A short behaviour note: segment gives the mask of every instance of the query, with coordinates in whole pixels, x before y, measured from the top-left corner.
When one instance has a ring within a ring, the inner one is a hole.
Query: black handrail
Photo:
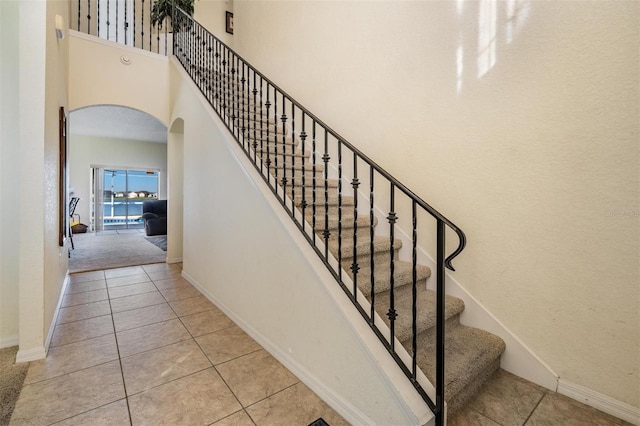
[[[460,254],[466,245],[466,235],[454,224],[289,95],[235,52],[180,9],[175,8],[173,14],[173,53],[219,116],[302,233],[435,415],[437,425],[444,424],[445,352],[445,268],[453,271],[452,260]],[[436,312],[435,377],[436,399],[432,400],[419,382],[417,360],[419,351],[417,319],[421,310],[418,306],[418,207],[436,221]],[[395,232],[399,218],[396,205],[408,199],[411,205],[411,337],[405,348],[412,358],[410,365],[406,364],[396,347],[396,321],[399,315],[396,304],[396,268],[402,261],[398,259]],[[374,227],[376,222],[374,200],[385,201],[374,183],[380,177],[388,184],[389,229],[387,259],[379,258],[375,253],[381,240],[376,238]],[[376,291],[375,266],[382,262],[383,268],[388,260],[389,284],[388,312],[376,310],[377,297],[384,293]],[[361,289],[371,308],[369,313],[358,297],[360,284],[367,285],[357,277],[361,270],[359,259],[368,264],[370,272],[369,293]],[[458,246],[449,256],[445,256],[445,235],[447,226],[458,235]],[[369,195],[357,190],[362,183],[358,174],[359,163],[368,168]],[[347,182],[345,170],[351,164],[353,200],[351,206],[347,204],[348,195],[344,194],[343,181]],[[359,223],[358,197],[368,197],[369,218]],[[369,251],[368,258],[360,257],[358,239],[364,236],[360,229],[368,231],[368,243],[361,248]],[[336,225],[331,223],[329,212],[333,208],[337,210],[337,249],[334,245]],[[387,315],[389,335],[386,337],[377,315]],[[353,288],[348,288],[343,276],[343,267],[351,271]],[[329,176],[329,169],[333,164],[337,169],[337,185]],[[351,252],[344,252],[345,239],[353,237]],[[330,200],[330,188],[337,189],[337,206]],[[345,150],[353,161],[343,161]],[[337,155],[337,163],[330,163],[332,153]],[[311,134],[311,147],[307,143],[308,129]],[[399,194],[404,194],[405,199],[397,201]],[[351,225],[353,232],[343,233]],[[309,147],[311,163],[306,157]]]

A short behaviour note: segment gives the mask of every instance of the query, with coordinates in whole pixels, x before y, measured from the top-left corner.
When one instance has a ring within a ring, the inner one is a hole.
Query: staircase
[[[231,132],[286,210],[400,367],[435,414],[437,424],[445,424],[444,400],[450,415],[460,409],[498,368],[506,345],[500,338],[485,331],[460,324],[459,318],[464,309],[464,301],[445,294],[445,268],[452,270],[451,260],[464,249],[465,237],[459,229],[324,124],[189,17],[178,10],[174,20],[174,53]],[[418,260],[423,224],[430,221],[436,225],[436,271]],[[456,232],[460,243],[453,253],[445,257],[445,227]],[[435,396],[426,390],[429,386],[421,381],[421,371],[435,387]]]
[[[364,235],[356,240],[357,263],[360,267],[357,280],[357,286],[361,294],[370,302],[374,298],[376,311],[388,327],[389,321],[385,308],[389,306],[391,279],[387,272],[390,268],[389,252],[391,243],[386,237],[374,237],[373,246],[369,241],[369,216],[355,218],[352,209],[347,208],[338,221],[338,182],[331,179],[328,183],[328,227],[325,228],[324,205],[315,205],[321,216],[313,231],[321,238],[326,228],[330,232],[328,249],[335,259],[342,257],[342,271],[353,280],[355,275],[351,270],[354,249],[353,224],[357,222]],[[459,318],[464,308],[464,301],[446,294],[445,299],[446,333],[445,348],[446,367],[445,372],[445,396],[449,414],[453,414],[467,402],[481,386],[500,366],[500,358],[505,349],[505,343],[498,337],[485,331],[460,324]],[[395,321],[395,335],[407,352],[412,354],[412,346],[413,270],[411,262],[398,260],[402,242],[398,239],[394,243],[394,294],[397,317]],[[435,383],[435,336],[436,314],[435,309],[422,309],[417,312],[417,337],[418,355],[417,364],[431,382]],[[276,179],[276,172],[281,177],[285,168],[302,171],[302,164],[306,163],[305,172],[314,169],[310,151],[301,152],[298,142],[291,138],[291,148],[288,161],[270,169],[270,174]],[[417,264],[417,298],[419,306],[435,307],[436,293],[427,288],[427,280],[431,275],[431,268]],[[258,157],[266,161],[267,152],[275,153],[277,142],[261,139],[262,147],[257,153]],[[295,188],[294,204],[300,210],[302,205],[301,175],[294,181],[300,183]],[[342,196],[341,207],[354,206],[354,196]],[[385,271],[380,274],[373,274],[373,297],[371,293],[371,281],[372,271],[370,261],[373,249],[374,271]],[[338,255],[338,227],[340,223],[343,237],[340,246],[343,256]],[[248,112],[239,111],[238,122],[249,119]],[[315,164],[316,173],[323,176],[323,164]],[[311,223],[313,216],[307,207],[306,220]],[[313,199],[312,194],[306,194],[305,200]]]

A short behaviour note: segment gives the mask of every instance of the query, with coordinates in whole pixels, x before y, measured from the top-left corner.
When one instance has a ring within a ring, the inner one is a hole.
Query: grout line
[[[542,395],[540,399],[527,417],[523,423],[523,425],[526,425],[529,420],[534,413],[537,409],[544,398],[547,396],[548,392],[549,391],[545,391]]]
[[[127,391],[125,378],[124,376],[124,372],[122,364],[122,359],[119,346],[117,333],[116,331],[115,322],[113,316],[113,312],[111,306],[111,299],[109,298],[109,308],[110,306],[112,324],[114,336],[116,344],[116,348],[118,356],[118,360],[120,367],[121,375],[127,410],[129,417],[129,425],[132,426],[132,421],[131,410],[129,402],[129,396]],[[107,292],[108,298],[109,296],[109,291],[107,288]]]

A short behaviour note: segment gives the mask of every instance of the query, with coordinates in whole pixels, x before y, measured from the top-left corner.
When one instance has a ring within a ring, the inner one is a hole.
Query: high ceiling
[[[71,112],[69,120],[71,134],[88,135],[119,139],[125,139],[161,143],[167,143],[167,127],[153,116],[140,111],[125,107],[108,105],[83,108]]]

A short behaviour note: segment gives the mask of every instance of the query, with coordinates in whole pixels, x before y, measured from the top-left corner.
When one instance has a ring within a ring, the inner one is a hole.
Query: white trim
[[[558,385],[558,393],[573,399],[628,422],[636,425],[640,425],[640,408],[631,405],[579,385],[560,379]]]
[[[54,331],[56,325],[59,312],[66,290],[68,284],[70,280],[70,276],[68,270],[67,271],[63,283],[59,298],[50,326],[45,342],[44,349],[45,347],[45,357],[48,352],[53,335]]]
[[[46,358],[46,354],[45,347],[41,345],[41,347],[34,348],[27,350],[18,350],[16,357],[16,363],[27,362],[33,361]]]
[[[167,264],[172,264],[179,263],[183,261],[183,259],[182,257],[172,258],[168,258],[167,256],[166,261]]]
[[[1,349],[9,347],[16,346],[19,344],[19,336],[15,335],[15,336],[6,337],[4,338],[0,338],[0,349]]]
[[[209,292],[187,273],[183,271],[182,276],[195,287],[258,343],[262,346],[273,356],[318,395],[322,399],[339,413],[352,424],[362,425],[375,424],[371,419],[351,404],[334,393],[319,380],[277,346],[272,343],[263,335],[254,328],[244,321],[233,312],[223,303]]]
[[[475,298],[449,274],[446,274],[447,293],[463,300],[465,304],[465,310],[461,313],[460,320],[462,324],[483,329],[500,337],[505,341],[506,347],[501,359],[501,368],[509,372],[553,391],[557,390],[559,377],[555,372],[500,321],[495,317]]]

